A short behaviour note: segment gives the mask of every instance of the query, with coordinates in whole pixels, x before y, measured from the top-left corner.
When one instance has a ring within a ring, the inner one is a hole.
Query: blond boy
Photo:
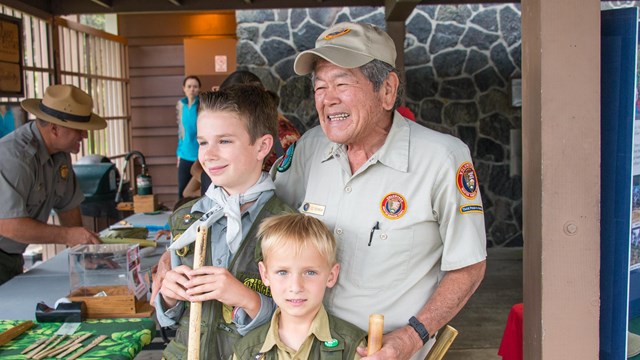
[[[234,359],[277,359],[281,360],[326,358],[351,360],[360,358],[356,351],[357,346],[365,346],[366,333],[355,326],[326,312],[322,303],[326,288],[332,288],[337,283],[340,266],[336,260],[336,242],[331,233],[320,220],[301,214],[286,214],[265,219],[261,224],[258,234],[261,244],[263,259],[258,265],[263,283],[270,287],[272,297],[278,307],[270,323],[252,331],[234,345]]]

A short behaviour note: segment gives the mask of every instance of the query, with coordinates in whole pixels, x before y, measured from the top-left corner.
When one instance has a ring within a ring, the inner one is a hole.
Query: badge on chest
[[[325,206],[308,202],[305,202],[302,207],[302,212],[304,213],[316,215],[321,216],[323,216],[325,211]]]

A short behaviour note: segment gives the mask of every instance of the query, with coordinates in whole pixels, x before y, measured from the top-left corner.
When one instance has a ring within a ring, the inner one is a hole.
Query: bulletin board
[[[20,97],[24,96],[24,82],[22,56],[22,19],[0,14],[0,96],[15,97]]]

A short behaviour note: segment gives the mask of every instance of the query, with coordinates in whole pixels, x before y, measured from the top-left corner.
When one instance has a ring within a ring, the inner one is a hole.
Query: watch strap
[[[424,344],[425,344],[429,341],[430,337],[430,336],[424,325],[414,316],[412,316],[409,320],[409,324],[417,333],[421,339],[423,343]]]

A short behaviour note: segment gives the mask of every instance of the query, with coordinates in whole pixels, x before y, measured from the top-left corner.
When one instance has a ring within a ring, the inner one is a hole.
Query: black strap
[[[428,332],[422,323],[414,316],[412,316],[409,320],[409,325],[417,332],[423,343],[424,344],[425,344],[429,341],[430,337],[429,333]]]
[[[40,110],[47,114],[57,118],[63,121],[67,121],[67,120],[75,122],[89,122],[91,118],[91,114],[87,115],[87,116],[71,114],[57,110],[56,110],[45,105],[41,102],[39,106]]]

